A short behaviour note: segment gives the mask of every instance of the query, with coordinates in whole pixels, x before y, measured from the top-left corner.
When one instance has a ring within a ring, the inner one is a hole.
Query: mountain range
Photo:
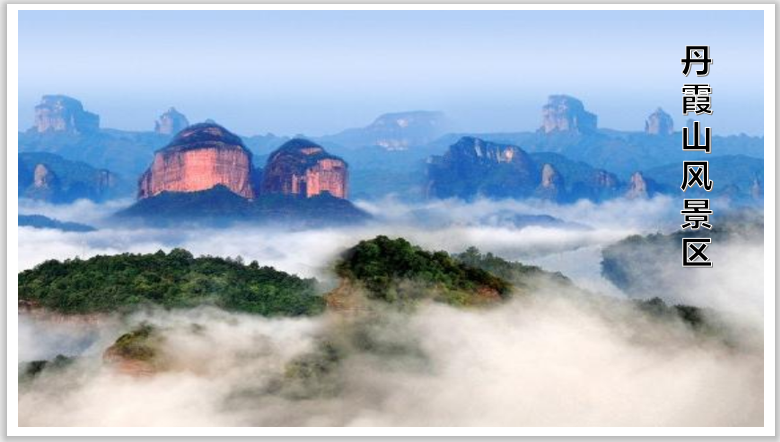
[[[180,145],[182,135],[204,124],[219,127],[236,137],[227,144],[240,147],[231,154],[213,150],[218,159],[220,175],[237,177],[243,189],[235,189],[233,183],[190,175],[186,191],[201,191],[220,184],[251,200],[258,189],[280,188],[279,174],[285,175],[286,192],[313,195],[310,190],[322,185],[334,196],[373,200],[391,194],[409,201],[430,198],[542,198],[565,203],[585,198],[597,201],[621,196],[647,197],[657,193],[678,192],[682,160],[709,159],[717,183],[714,194],[741,200],[759,200],[763,193],[763,138],[744,135],[712,137],[713,154],[681,151],[681,132],[674,130],[672,117],[658,108],[644,122],[644,131],[617,131],[598,127],[598,118],[578,99],[564,95],[553,95],[543,107],[540,129],[530,132],[474,134],[448,132],[452,125],[444,114],[430,110],[384,114],[367,126],[320,137],[288,137],[271,134],[239,137],[213,122],[190,125],[186,116],[173,107],[161,115],[148,133],[100,128],[99,116],[86,110],[78,100],[60,95],[45,96],[35,110],[35,126],[19,134],[19,195],[63,203],[78,198],[100,200],[119,194],[132,195],[132,181],[141,175],[137,196],[144,197],[161,192],[159,183],[170,179],[154,171],[166,163],[172,171],[172,159],[191,154],[171,155],[171,146]],[[305,162],[313,158],[305,154],[301,164],[280,152],[303,141],[323,155],[313,179]],[[63,176],[46,163],[33,157],[48,154],[48,162],[80,162],[100,172],[112,186],[94,178],[95,172],[82,167],[77,178],[70,173]],[[63,185],[59,191],[36,186],[35,168],[43,164],[38,181],[96,183],[88,186]],[[275,168],[256,168],[250,164],[266,162],[276,154]],[[60,180],[49,179],[50,171]],[[192,183],[203,180],[202,188]]]

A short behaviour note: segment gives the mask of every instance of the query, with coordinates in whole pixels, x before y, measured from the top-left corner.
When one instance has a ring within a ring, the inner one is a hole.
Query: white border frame
[[[775,130],[775,4],[731,5],[678,4],[658,5],[645,4],[629,5],[578,5],[574,4],[526,5],[488,4],[484,5],[402,4],[353,5],[345,4],[192,5],[166,4],[158,5],[128,4],[106,5],[74,5],[44,4],[28,5],[8,4],[7,9],[7,218],[7,418],[7,436],[225,436],[514,436],[518,435],[605,436],[631,435],[642,436],[775,436]],[[207,427],[18,427],[18,293],[17,278],[10,276],[18,274],[18,203],[17,188],[18,119],[18,12],[22,10],[525,10],[764,10],[764,141],[765,145],[764,202],[764,293],[764,427],[758,427],[448,427]]]

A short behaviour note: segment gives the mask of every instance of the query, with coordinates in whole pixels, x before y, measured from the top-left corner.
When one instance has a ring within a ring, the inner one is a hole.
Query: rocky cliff
[[[284,144],[270,155],[267,163],[263,171],[262,192],[311,197],[327,192],[331,195],[340,198],[347,198],[348,192],[348,171],[346,162],[340,158],[329,154],[320,146],[310,141],[303,139],[293,139]]]
[[[164,135],[172,135],[177,133],[189,126],[189,122],[185,115],[179,112],[172,106],[170,109],[161,115],[159,119],[155,123],[155,132]]]
[[[55,132],[64,132],[78,134],[82,134],[94,132],[99,129],[99,118],[96,114],[85,111],[81,102],[73,98],[62,95],[47,95],[42,97],[41,103],[35,107],[35,125],[33,129],[38,133]]]
[[[628,185],[628,190],[626,193],[626,197],[630,199],[645,198],[649,196],[648,184],[646,180],[641,172],[636,172],[631,175]]]
[[[464,137],[452,145],[444,155],[431,157],[428,163],[428,195],[432,197],[445,198],[455,197],[468,199],[481,195],[491,197],[526,197],[531,195],[540,184],[541,178],[539,168],[527,153],[517,146],[495,143],[472,137]]]
[[[103,169],[96,169],[83,162],[69,161],[55,154],[40,152],[19,153],[18,162],[18,193],[20,197],[43,200],[55,203],[67,203],[81,198],[100,201],[113,197],[122,196],[132,191],[127,184],[110,171]]]
[[[553,95],[549,97],[548,102],[543,108],[543,115],[542,132],[547,133],[559,132],[583,134],[591,133],[595,131],[597,126],[597,115],[586,111],[582,102],[575,98],[564,95]]]
[[[252,173],[252,156],[239,137],[219,125],[202,123],[188,127],[182,131],[165,147],[155,153],[153,163],[140,179],[138,197],[147,198],[165,192],[192,192],[210,189],[218,185],[223,185],[233,192],[245,198],[251,199],[256,195],[251,185]]]
[[[659,108],[649,116],[645,124],[645,133],[652,135],[670,135],[674,132],[673,125],[674,127],[672,117],[660,108]]]
[[[536,191],[536,196],[546,199],[556,200],[560,199],[563,194],[566,190],[564,180],[558,170],[553,165],[546,163],[542,166],[541,182]]]

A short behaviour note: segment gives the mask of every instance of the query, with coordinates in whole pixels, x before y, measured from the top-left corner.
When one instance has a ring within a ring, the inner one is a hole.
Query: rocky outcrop
[[[402,150],[425,145],[445,133],[448,127],[448,121],[443,113],[432,111],[412,111],[408,112],[390,113],[381,115],[376,120],[366,127],[349,129],[335,135],[324,137],[325,141],[331,141],[349,147],[357,147],[378,146],[391,151]]]
[[[165,192],[195,192],[213,188],[218,185],[223,185],[233,192],[245,198],[252,199],[255,195],[251,184],[252,174],[252,156],[239,137],[219,125],[202,123],[191,126],[183,130],[165,147],[155,153],[153,163],[140,179],[138,197],[147,198]]]
[[[615,189],[618,185],[618,181],[617,177],[613,174],[602,169],[598,169],[593,173],[592,179],[590,183],[595,187],[603,189]]]
[[[581,134],[585,134],[595,132],[597,125],[597,116],[585,110],[582,102],[575,98],[564,95],[554,95],[549,97],[548,102],[543,108],[543,121],[541,130],[546,134],[557,132]]]
[[[150,376],[166,369],[168,364],[160,349],[162,338],[157,329],[151,326],[144,324],[118,338],[115,343],[106,349],[103,354],[103,363],[120,373],[133,376]]]
[[[95,201],[102,201],[110,198],[132,193],[131,188],[110,171],[103,169],[96,169],[83,162],[69,161],[55,154],[40,152],[20,153],[18,159],[19,181],[18,193],[20,197],[43,200],[54,203],[68,203],[78,199],[89,199]]]
[[[172,135],[177,133],[189,126],[189,122],[185,115],[179,112],[172,106],[170,109],[161,115],[159,119],[155,123],[155,132],[164,135]]]
[[[671,135],[673,132],[673,122],[672,117],[660,108],[659,108],[649,116],[645,123],[645,133],[652,135]]]
[[[631,175],[628,186],[628,189],[626,193],[626,198],[632,199],[647,198],[649,195],[649,187],[647,182],[641,172],[636,172]]]
[[[85,111],[81,102],[73,98],[62,95],[47,95],[42,97],[41,103],[35,107],[35,125],[33,129],[38,133],[59,132],[63,132],[75,134],[82,134],[94,132],[99,129],[99,115]]]
[[[551,164],[545,163],[542,168],[541,178],[541,182],[536,191],[536,196],[547,199],[556,200],[560,198],[565,191],[565,185],[564,180],[560,173]]]
[[[51,190],[57,187],[57,176],[44,164],[37,164],[34,169],[32,187],[37,190]]]
[[[308,140],[298,138],[289,141],[271,154],[263,171],[262,188],[263,193],[275,193],[307,197],[312,197],[326,192],[335,197],[342,198],[347,198],[348,192],[348,167],[345,161],[326,152],[324,148]]]
[[[540,184],[541,175],[538,167],[528,154],[517,146],[494,143],[472,137],[463,137],[442,156],[434,156],[428,162],[428,187],[427,192],[430,197],[446,198],[455,197],[468,199],[481,195],[492,197],[526,197],[531,195]]]

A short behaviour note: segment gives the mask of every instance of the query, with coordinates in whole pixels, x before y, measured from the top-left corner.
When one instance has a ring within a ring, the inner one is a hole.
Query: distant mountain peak
[[[388,150],[405,150],[427,144],[446,132],[450,123],[443,112],[435,111],[427,111],[419,110],[415,111],[386,113],[379,116],[368,126],[361,128],[348,129],[338,134],[324,138],[330,141],[350,147],[359,147],[378,146]]]
[[[33,129],[38,133],[61,132],[76,134],[82,134],[96,132],[99,128],[99,115],[85,111],[81,102],[74,98],[63,95],[44,95],[41,100],[41,103],[35,107],[35,125]]]
[[[166,112],[161,115],[159,119],[155,123],[155,132],[166,135],[172,135],[177,133],[189,126],[189,122],[185,115],[176,110],[175,107],[170,107]]]
[[[583,103],[579,99],[566,95],[551,95],[548,99],[548,103],[543,106],[542,112],[543,118],[542,129],[544,133],[548,133],[559,132],[584,134],[594,132],[597,127],[597,116],[585,110]]]
[[[656,111],[649,115],[645,125],[645,132],[651,135],[669,135],[673,133],[674,125],[672,117],[661,108],[659,106]]]

